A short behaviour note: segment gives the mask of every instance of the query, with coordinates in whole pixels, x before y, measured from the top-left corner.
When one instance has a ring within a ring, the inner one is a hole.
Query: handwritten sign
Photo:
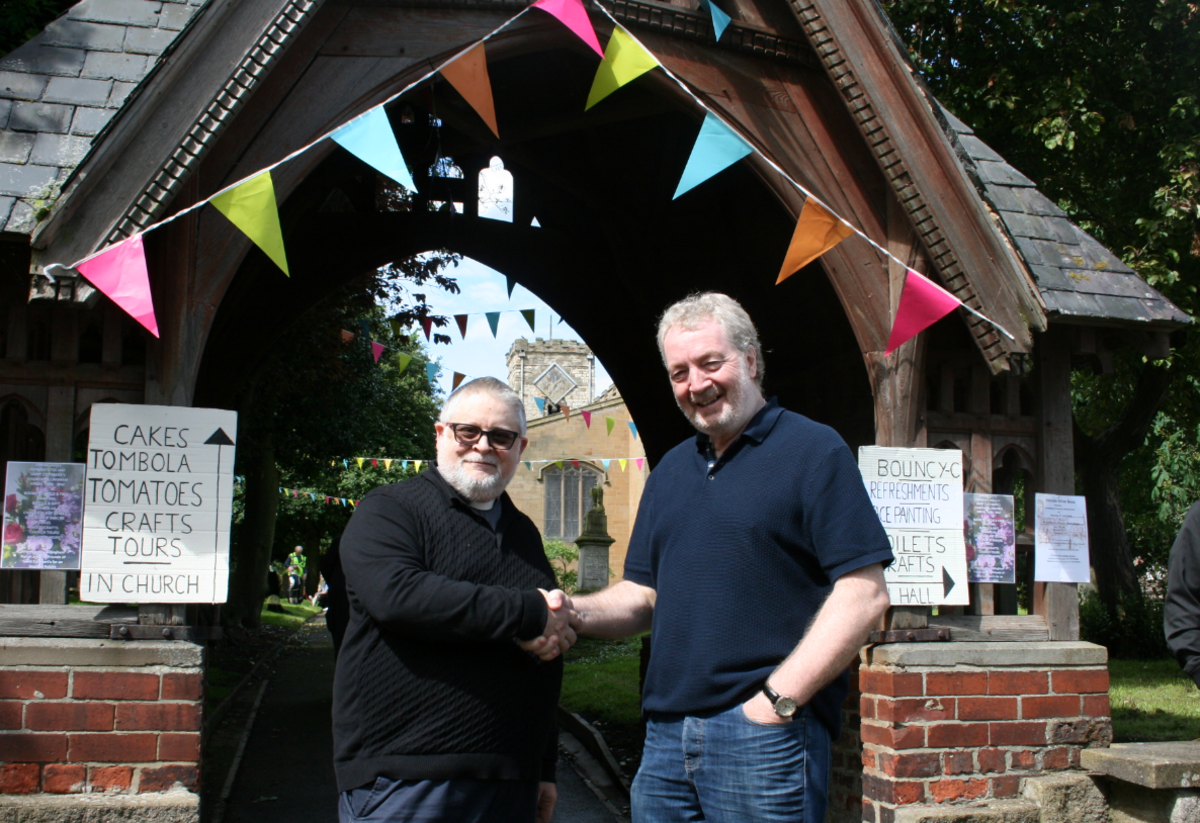
[[[1035,499],[1035,581],[1090,583],[1090,571],[1085,497],[1037,493]]]
[[[956,450],[890,448],[870,446],[859,448],[859,467],[873,505],[886,531],[896,559],[884,572],[889,594],[894,606],[964,605],[969,602],[963,524],[962,453]]]
[[[17,462],[8,462],[5,490],[2,549],[0,569],[79,569],[84,485],[84,464]]]
[[[225,603],[228,587],[229,545],[237,414],[226,410],[140,405],[98,404],[92,406],[85,492],[83,559],[80,581],[80,598],[92,602],[188,603]]]
[[[1012,495],[978,494],[964,494],[965,519],[964,523],[969,581],[975,583],[1015,583],[1016,539],[1013,513],[1014,499]]]

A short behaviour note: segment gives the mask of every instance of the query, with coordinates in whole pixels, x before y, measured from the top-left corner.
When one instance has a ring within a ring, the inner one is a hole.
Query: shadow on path
[[[334,661],[332,642],[323,619],[318,618],[300,629],[297,637],[274,659],[264,676],[269,680],[255,718],[221,823],[337,823],[337,792],[332,760],[331,710]],[[609,811],[560,753],[558,768],[559,801],[553,823],[613,823],[622,819]],[[211,779],[224,779],[223,775],[212,774]],[[253,684],[255,694],[261,686]]]

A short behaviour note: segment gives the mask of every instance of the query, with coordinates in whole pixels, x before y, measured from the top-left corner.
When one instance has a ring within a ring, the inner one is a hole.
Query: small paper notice
[[[1014,499],[1012,495],[978,494],[964,494],[964,525],[969,581],[973,583],[1015,583],[1015,571],[1016,545],[1013,513]]]
[[[1035,501],[1035,581],[1090,583],[1088,536],[1085,497],[1037,493]]]

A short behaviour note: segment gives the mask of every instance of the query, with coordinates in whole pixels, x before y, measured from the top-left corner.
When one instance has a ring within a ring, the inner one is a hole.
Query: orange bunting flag
[[[457,372],[453,372],[452,391],[457,389],[464,379],[465,375]]]
[[[498,131],[491,85],[487,67],[484,44],[482,42],[452,62],[441,68],[441,75],[452,85],[480,116],[498,139]]]
[[[853,229],[836,217],[810,197],[804,204],[776,283],[780,283],[839,243],[853,233]]]
[[[460,331],[461,338],[464,339],[467,332],[468,315],[464,314],[455,315],[455,319]]]
[[[342,342],[350,342],[354,339],[355,335],[351,332],[347,330],[342,330],[341,332]]]
[[[559,406],[564,415],[564,420],[569,421],[570,411],[570,407],[564,403]]]

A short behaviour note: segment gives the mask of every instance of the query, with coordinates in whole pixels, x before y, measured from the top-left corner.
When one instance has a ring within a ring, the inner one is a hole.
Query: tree
[[[1200,9],[1185,0],[1097,3],[1086,0],[884,0],[883,4],[906,43],[914,65],[938,99],[1053,199],[1075,220],[1193,317],[1197,314],[1196,289],[1200,276]],[[1156,465],[1159,478],[1170,478],[1172,469],[1157,460],[1164,431],[1196,431],[1197,345],[1194,334],[1164,361],[1154,363],[1138,352],[1123,351],[1110,375],[1083,369],[1072,376],[1076,424],[1076,466],[1082,491],[1087,495],[1094,564],[1101,598],[1112,607],[1123,595],[1139,595],[1133,554],[1158,552],[1164,530],[1148,527],[1150,520],[1175,517],[1170,505],[1164,510],[1146,469]],[[1127,531],[1122,513],[1133,512],[1138,526]],[[1176,459],[1173,476],[1182,476]]]
[[[0,55],[5,55],[26,42],[37,34],[48,24],[71,7],[77,0],[6,0],[0,6]]]
[[[228,630],[256,629],[275,540],[281,501],[279,487],[302,488],[357,499],[367,492],[369,481],[395,482],[400,476],[383,477],[381,472],[352,472],[331,460],[354,456],[433,454],[432,426],[439,404],[424,369],[415,364],[401,372],[396,351],[428,360],[416,336],[402,331],[426,318],[445,326],[446,318],[431,316],[425,293],[410,293],[411,287],[431,286],[457,292],[457,285],[442,271],[460,259],[457,255],[439,252],[399,261],[338,290],[295,322],[241,391],[238,472],[242,477],[240,520],[235,522],[229,597],[221,620]],[[315,501],[292,498],[282,509],[291,542],[277,544],[280,560],[297,541],[309,547],[310,589],[315,587],[319,545],[338,533],[352,510],[348,507],[319,507]],[[390,350],[375,364],[370,340],[382,343]],[[438,334],[434,339],[449,343],[449,336]],[[296,532],[308,535],[308,540],[295,540]],[[355,335],[346,342],[343,330]]]

